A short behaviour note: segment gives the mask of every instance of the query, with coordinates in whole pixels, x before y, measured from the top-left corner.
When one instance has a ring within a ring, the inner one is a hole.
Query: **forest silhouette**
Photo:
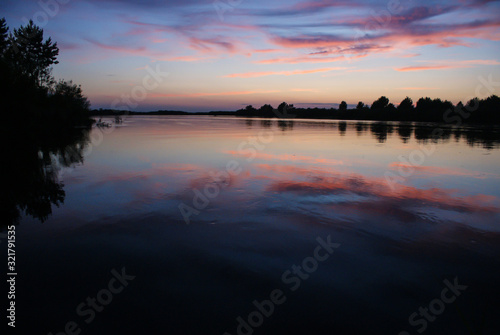
[[[30,21],[27,25],[16,29],[9,33],[9,29],[4,18],[0,22],[0,74],[2,78],[0,82],[0,89],[1,103],[4,110],[9,112],[3,118],[20,125],[24,129],[43,128],[47,129],[48,133],[64,128],[79,126],[89,126],[93,123],[89,113],[90,102],[83,94],[81,87],[70,81],[61,80],[56,81],[52,75],[52,66],[58,64],[57,57],[59,53],[58,44],[50,39],[44,39],[43,30]]]
[[[5,112],[0,127],[0,138],[2,142],[2,161],[0,177],[2,190],[1,199],[3,218],[0,230],[7,225],[19,223],[22,213],[33,217],[43,222],[52,214],[52,206],[58,206],[63,203],[65,198],[64,185],[60,180],[60,170],[83,162],[84,152],[89,142],[89,132],[93,121],[90,117],[88,100],[83,94],[81,88],[70,81],[56,81],[51,74],[52,66],[57,64],[58,46],[49,38],[44,40],[43,31],[32,22],[9,33],[5,19],[0,19],[0,94],[2,107]]]
[[[301,118],[320,119],[353,120],[394,121],[439,122],[458,125],[466,123],[500,124],[500,98],[494,94],[485,99],[473,98],[464,105],[461,101],[455,105],[449,101],[436,98],[422,97],[414,104],[411,98],[407,97],[400,102],[397,107],[389,101],[387,97],[383,96],[373,102],[371,106],[367,105],[360,100],[355,108],[349,109],[345,101],[340,102],[338,109],[332,108],[298,108],[291,104],[284,102],[279,105],[277,109],[273,108],[270,104],[266,104],[257,109],[250,105],[235,112],[235,116],[275,118]]]
[[[409,96],[402,100],[397,106],[390,102],[388,98],[383,96],[373,102],[371,106],[359,101],[355,108],[348,108],[348,104],[343,100],[337,108],[299,108],[285,102],[281,103],[276,109],[270,104],[265,104],[258,108],[249,105],[236,111],[216,111],[192,113],[184,111],[161,110],[145,112],[107,109],[95,109],[90,111],[91,116],[150,115],[169,115],[182,116],[197,115],[230,116],[288,119],[319,119],[342,120],[391,121],[414,122],[429,122],[444,123],[452,125],[475,124],[500,125],[500,98],[494,94],[485,99],[473,98],[464,105],[461,101],[455,105],[449,101],[438,98],[422,97],[415,104]]]

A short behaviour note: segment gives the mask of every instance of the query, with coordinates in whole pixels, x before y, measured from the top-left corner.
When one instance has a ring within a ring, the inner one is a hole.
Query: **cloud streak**
[[[471,67],[475,65],[499,65],[500,62],[493,60],[465,60],[463,61],[446,61],[447,65],[443,64],[430,65],[410,66],[399,68],[395,68],[396,71],[401,72],[417,71],[440,70],[447,69],[464,68]]]
[[[276,93],[280,91],[276,90],[256,90],[254,91],[251,90],[247,91],[240,91],[218,92],[210,92],[188,93],[156,93],[150,94],[151,97],[156,98],[184,97],[192,97],[190,98],[198,97],[221,96],[247,95],[256,94],[263,94]]]
[[[324,72],[328,72],[338,70],[342,70],[347,69],[344,67],[331,67],[329,68],[325,68],[305,70],[281,71],[254,72],[239,73],[231,74],[223,76],[229,78],[251,78],[267,76],[276,75],[282,75],[286,76],[299,75],[317,73]]]

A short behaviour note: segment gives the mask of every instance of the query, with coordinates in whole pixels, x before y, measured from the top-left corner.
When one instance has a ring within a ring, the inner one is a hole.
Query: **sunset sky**
[[[86,0],[53,0],[31,1],[3,0],[0,5],[0,17],[5,17],[11,30],[32,19],[60,46],[59,64],[54,67],[54,76],[80,83],[94,108],[127,107],[132,110],[172,109],[190,111],[233,110],[251,104],[258,107],[265,103],[276,105],[283,101],[302,107],[311,106],[335,107],[343,100],[354,106],[359,100],[369,104],[384,94],[396,105],[407,95],[416,100],[422,96],[438,97],[456,102],[478,96],[500,95],[500,1],[476,0],[423,1],[407,0],[337,1],[188,0],[180,1],[162,0]],[[150,75],[147,68],[169,73],[155,89],[144,89],[144,78]],[[490,76],[498,84],[489,90],[480,84]],[[136,98],[123,99],[134,92]]]

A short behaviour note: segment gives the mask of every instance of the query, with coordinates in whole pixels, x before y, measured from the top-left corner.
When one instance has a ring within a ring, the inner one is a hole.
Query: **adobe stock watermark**
[[[100,290],[96,293],[95,297],[87,297],[85,301],[79,304],[76,308],[76,313],[79,317],[86,318],[82,321],[86,324],[90,324],[95,318],[97,313],[101,312],[112,302],[115,295],[120,293],[129,285],[130,281],[134,280],[135,276],[126,273],[125,267],[123,267],[120,274],[116,269],[111,270],[112,277],[109,281],[107,287]],[[78,335],[82,330],[80,323],[73,321],[69,321],[64,325],[64,330],[54,334],[51,332],[46,335]]]
[[[169,73],[161,71],[159,62],[154,70],[148,65],[144,69],[148,74],[142,78],[142,85],[137,85],[132,88],[129,94],[123,94],[118,98],[115,99],[111,104],[111,109],[116,109],[127,110],[135,108],[143,101],[147,98],[148,92],[154,90],[159,87],[160,84],[163,83],[164,79],[169,76]]]
[[[201,211],[208,207],[211,201],[218,197],[222,189],[230,185],[231,179],[241,174],[243,170],[241,163],[235,160],[229,160],[226,164],[224,170],[214,171],[209,172],[210,181],[206,182],[202,190],[196,188],[192,189],[193,193],[192,201],[190,205],[183,202],[178,205],[179,210],[186,224],[190,224],[192,215],[199,215]],[[237,146],[237,151],[238,155],[244,157],[247,162],[252,162],[257,156],[257,154],[265,149],[267,144],[271,143],[274,139],[275,134],[275,130],[262,129],[256,136],[249,136]],[[273,113],[280,119],[290,119],[296,116],[290,112],[294,109],[284,107],[281,111],[273,108]]]
[[[453,283],[446,279],[442,282],[446,285],[438,298],[434,299],[425,307],[420,306],[417,312],[411,314],[408,319],[410,325],[416,328],[416,332],[420,334],[424,332],[427,329],[430,322],[434,322],[440,314],[441,315],[445,310],[447,305],[452,303],[469,287],[458,283],[458,278],[454,277]],[[410,335],[412,334],[406,331],[402,331],[397,335]]]
[[[163,72],[160,67],[160,64],[157,64],[155,70],[148,65],[143,69],[148,73],[143,77],[141,85],[134,86],[129,93],[120,94],[122,95],[111,102],[111,109],[125,110],[128,112],[124,115],[125,119],[130,109],[136,108],[139,104],[147,98],[148,92],[154,90],[160,86],[160,84],[164,82],[165,78],[169,76],[169,72]],[[116,129],[116,123],[112,122],[109,127],[95,127],[90,135],[90,140],[83,153],[84,158],[88,157],[92,152],[94,147],[100,146],[103,141],[105,135],[111,134]],[[73,169],[60,169],[58,176],[61,179],[66,172],[71,173]]]
[[[255,300],[252,303],[255,309],[244,318],[239,315],[236,319],[237,324],[236,329],[236,335],[252,335],[255,329],[263,325],[265,319],[271,317],[275,311],[276,307],[286,302],[287,298],[285,291],[288,290],[292,292],[296,291],[301,285],[303,281],[307,280],[311,274],[318,270],[319,264],[327,260],[341,244],[331,242],[331,235],[327,235],[326,241],[319,236],[316,240],[318,244],[313,251],[313,255],[303,259],[300,265],[293,264],[291,268],[283,272],[280,279],[285,286],[283,289],[277,288],[271,291],[269,295],[269,299],[265,299],[261,301]],[[222,335],[232,335],[228,331]]]
[[[232,11],[240,5],[244,0],[214,0],[213,5],[216,11],[220,21],[223,22],[224,20],[224,14],[229,11]]]
[[[149,65],[144,68],[147,74],[143,77],[141,85],[134,86],[129,93],[123,94],[111,102],[111,109],[126,110],[136,108],[139,104],[147,98],[148,92],[154,90],[160,86],[169,74],[168,72],[163,72],[160,68],[160,64],[157,64],[155,69],[151,68]],[[116,123],[111,123],[111,127],[95,127],[90,136],[90,142],[86,147],[83,156],[87,157],[92,153],[93,147],[98,147],[102,142],[105,135],[108,135],[114,131],[116,127]],[[61,177],[65,172],[65,170],[61,170],[58,177]]]
[[[38,5],[41,9],[33,14],[31,19],[24,16],[21,19],[21,20],[25,26],[29,25],[30,21],[33,21],[33,24],[41,28],[45,27],[49,21],[59,14],[61,6],[67,4],[72,0],[49,0],[45,1],[41,0],[38,1]],[[37,32],[33,30],[32,35],[23,37],[24,36],[19,37],[20,41],[28,40],[34,36]],[[17,44],[14,43],[9,46],[16,55],[19,51]]]
[[[397,189],[394,185],[403,183],[406,179],[413,175],[417,167],[422,166],[425,162],[436,150],[436,144],[431,141],[428,143],[420,144],[418,148],[411,151],[407,158],[402,155],[398,156],[399,164],[398,162],[396,171],[386,171],[384,175],[386,182],[393,191]],[[479,83],[476,87],[475,92],[475,96],[467,98],[466,101],[470,101],[473,103],[460,106],[456,106],[452,109],[448,109],[443,115],[443,121],[448,125],[459,127],[475,111],[479,108],[479,102],[475,97],[484,95],[486,89],[486,95],[493,94],[500,85],[500,82],[493,81],[493,76],[490,74],[487,79],[480,75],[478,78]],[[439,139],[445,131],[440,127],[435,127],[431,134],[431,138],[435,139]]]
[[[71,0],[49,0],[45,1],[41,0],[37,2],[41,10],[34,13],[31,20],[35,23],[34,24],[42,28],[49,22],[49,20],[53,18],[59,14],[60,10],[60,6],[68,4]],[[21,18],[24,24],[29,24],[30,19],[26,17]]]
[[[230,185],[231,179],[239,175],[243,170],[241,163],[233,159],[227,162],[224,170],[208,172],[211,180],[205,184],[201,191],[196,188],[192,189],[194,195],[192,201],[192,206],[182,202],[178,207],[185,223],[190,224],[192,215],[199,215],[210,203],[214,199],[220,194],[221,189]],[[238,154],[244,157],[247,162],[252,162],[257,156],[258,151],[264,150],[266,145],[273,141],[274,137],[274,131],[262,130],[255,136],[248,136],[246,140],[241,142],[237,148]]]

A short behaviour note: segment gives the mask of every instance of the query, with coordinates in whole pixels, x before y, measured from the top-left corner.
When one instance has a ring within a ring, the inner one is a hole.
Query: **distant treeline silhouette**
[[[337,108],[298,108],[291,104],[284,102],[276,108],[269,104],[264,105],[257,109],[250,105],[236,111],[218,111],[191,113],[191,112],[162,110],[146,112],[106,109],[95,109],[89,112],[91,116],[149,115],[192,115],[231,116],[289,119],[317,119],[350,120],[395,121],[436,122],[458,125],[465,123],[500,125],[500,98],[494,94],[485,99],[473,98],[464,105],[461,101],[455,105],[449,101],[444,101],[438,98],[434,99],[428,97],[420,98],[415,105],[411,98],[407,97],[400,102],[397,107],[389,101],[387,97],[383,96],[373,102],[371,106],[367,105],[360,101],[355,108],[349,109],[346,102],[342,101]]]
[[[257,109],[250,105],[235,112],[235,116],[274,118],[301,118],[324,119],[353,120],[399,121],[442,122],[453,124],[472,123],[500,124],[500,97],[493,95],[485,99],[473,98],[464,105],[461,101],[456,105],[446,100],[426,98],[420,98],[415,105],[411,98],[407,97],[399,103],[397,107],[388,100],[384,95],[372,103],[371,107],[360,101],[354,109],[348,109],[345,101],[341,102],[338,109],[332,108],[298,108],[283,101],[276,110],[272,105],[266,104]]]
[[[197,115],[209,115],[216,116],[220,115],[221,116],[225,115],[234,116],[236,112],[232,111],[218,111],[202,112],[192,113],[184,111],[160,110],[155,111],[141,112],[125,110],[105,109],[100,108],[98,109],[94,109],[90,111],[90,116],[114,116],[137,115],[166,115],[175,116],[186,115],[190,116]]]
[[[41,127],[55,129],[77,126],[89,126],[92,122],[88,112],[90,104],[79,86],[67,81],[61,80],[56,82],[52,74],[52,65],[58,64],[57,58],[59,51],[56,43],[52,42],[51,38],[44,40],[43,31],[31,21],[26,25],[10,32],[3,17],[0,21],[0,74],[2,79],[0,83],[0,91],[1,103],[5,113],[3,117],[11,121],[19,122],[24,128]]]

